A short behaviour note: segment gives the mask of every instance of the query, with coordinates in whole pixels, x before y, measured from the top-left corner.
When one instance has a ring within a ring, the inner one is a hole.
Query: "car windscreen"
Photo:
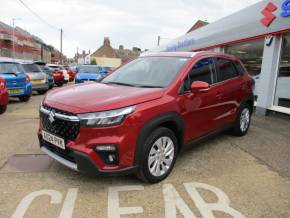
[[[146,87],[150,88],[159,87],[163,88],[168,86],[174,79],[189,59],[188,58],[172,57],[142,57],[144,58],[139,58],[129,63],[118,69],[110,75],[105,78],[102,82],[105,83],[113,83],[122,85],[126,85],[140,87]]]
[[[18,73],[23,72],[23,70],[19,64],[13,63],[0,63],[0,73],[5,74],[14,74]]]
[[[97,67],[78,67],[78,73],[95,73],[95,74],[99,73],[99,68]]]
[[[27,72],[32,73],[37,73],[41,72],[41,70],[39,66],[35,64],[22,64],[23,67],[25,71],[25,72],[29,73]]]

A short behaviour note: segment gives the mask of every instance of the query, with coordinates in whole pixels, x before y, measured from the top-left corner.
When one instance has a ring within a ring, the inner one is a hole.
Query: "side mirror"
[[[193,92],[206,91],[210,89],[210,87],[209,83],[200,81],[196,81],[192,83],[191,86],[191,91]]]

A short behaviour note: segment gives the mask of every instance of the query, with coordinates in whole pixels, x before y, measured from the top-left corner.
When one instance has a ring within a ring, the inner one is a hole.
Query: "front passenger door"
[[[215,85],[217,78],[214,62],[213,58],[204,58],[195,63],[191,70],[189,72],[183,83],[182,91],[181,96],[181,100],[183,107],[182,112],[185,119],[185,140],[190,141],[194,139],[198,138],[211,132],[217,129],[221,125],[219,122],[219,118],[222,105],[218,96],[220,90]],[[201,81],[209,83],[210,89],[205,91],[195,92],[191,92],[190,88],[192,83],[196,81]]]

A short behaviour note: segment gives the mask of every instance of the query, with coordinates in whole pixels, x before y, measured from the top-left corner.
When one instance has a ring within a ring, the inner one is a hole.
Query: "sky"
[[[41,38],[48,44],[60,49],[60,33],[59,29],[62,28],[64,33],[63,42],[63,53],[69,57],[73,57],[78,48],[79,52],[84,50],[93,52],[102,45],[104,37],[110,37],[111,44],[115,49],[122,45],[126,48],[138,47],[143,50],[152,48],[156,46],[158,36],[161,36],[161,44],[165,44],[171,40],[186,33],[190,28],[198,19],[213,22],[224,17],[260,1],[261,0],[148,0],[144,1],[132,0],[21,0],[47,22],[45,23],[35,16],[21,4],[19,0],[0,0],[0,21],[10,24],[15,17],[15,24],[20,27]]]

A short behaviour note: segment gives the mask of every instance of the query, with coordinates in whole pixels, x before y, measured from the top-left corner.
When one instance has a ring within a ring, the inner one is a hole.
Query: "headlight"
[[[127,115],[133,113],[136,107],[137,106],[130,106],[128,107],[114,110],[99,112],[93,113],[79,114],[78,117],[80,118],[81,124],[82,126],[89,127],[100,127],[116,125],[121,123]]]

